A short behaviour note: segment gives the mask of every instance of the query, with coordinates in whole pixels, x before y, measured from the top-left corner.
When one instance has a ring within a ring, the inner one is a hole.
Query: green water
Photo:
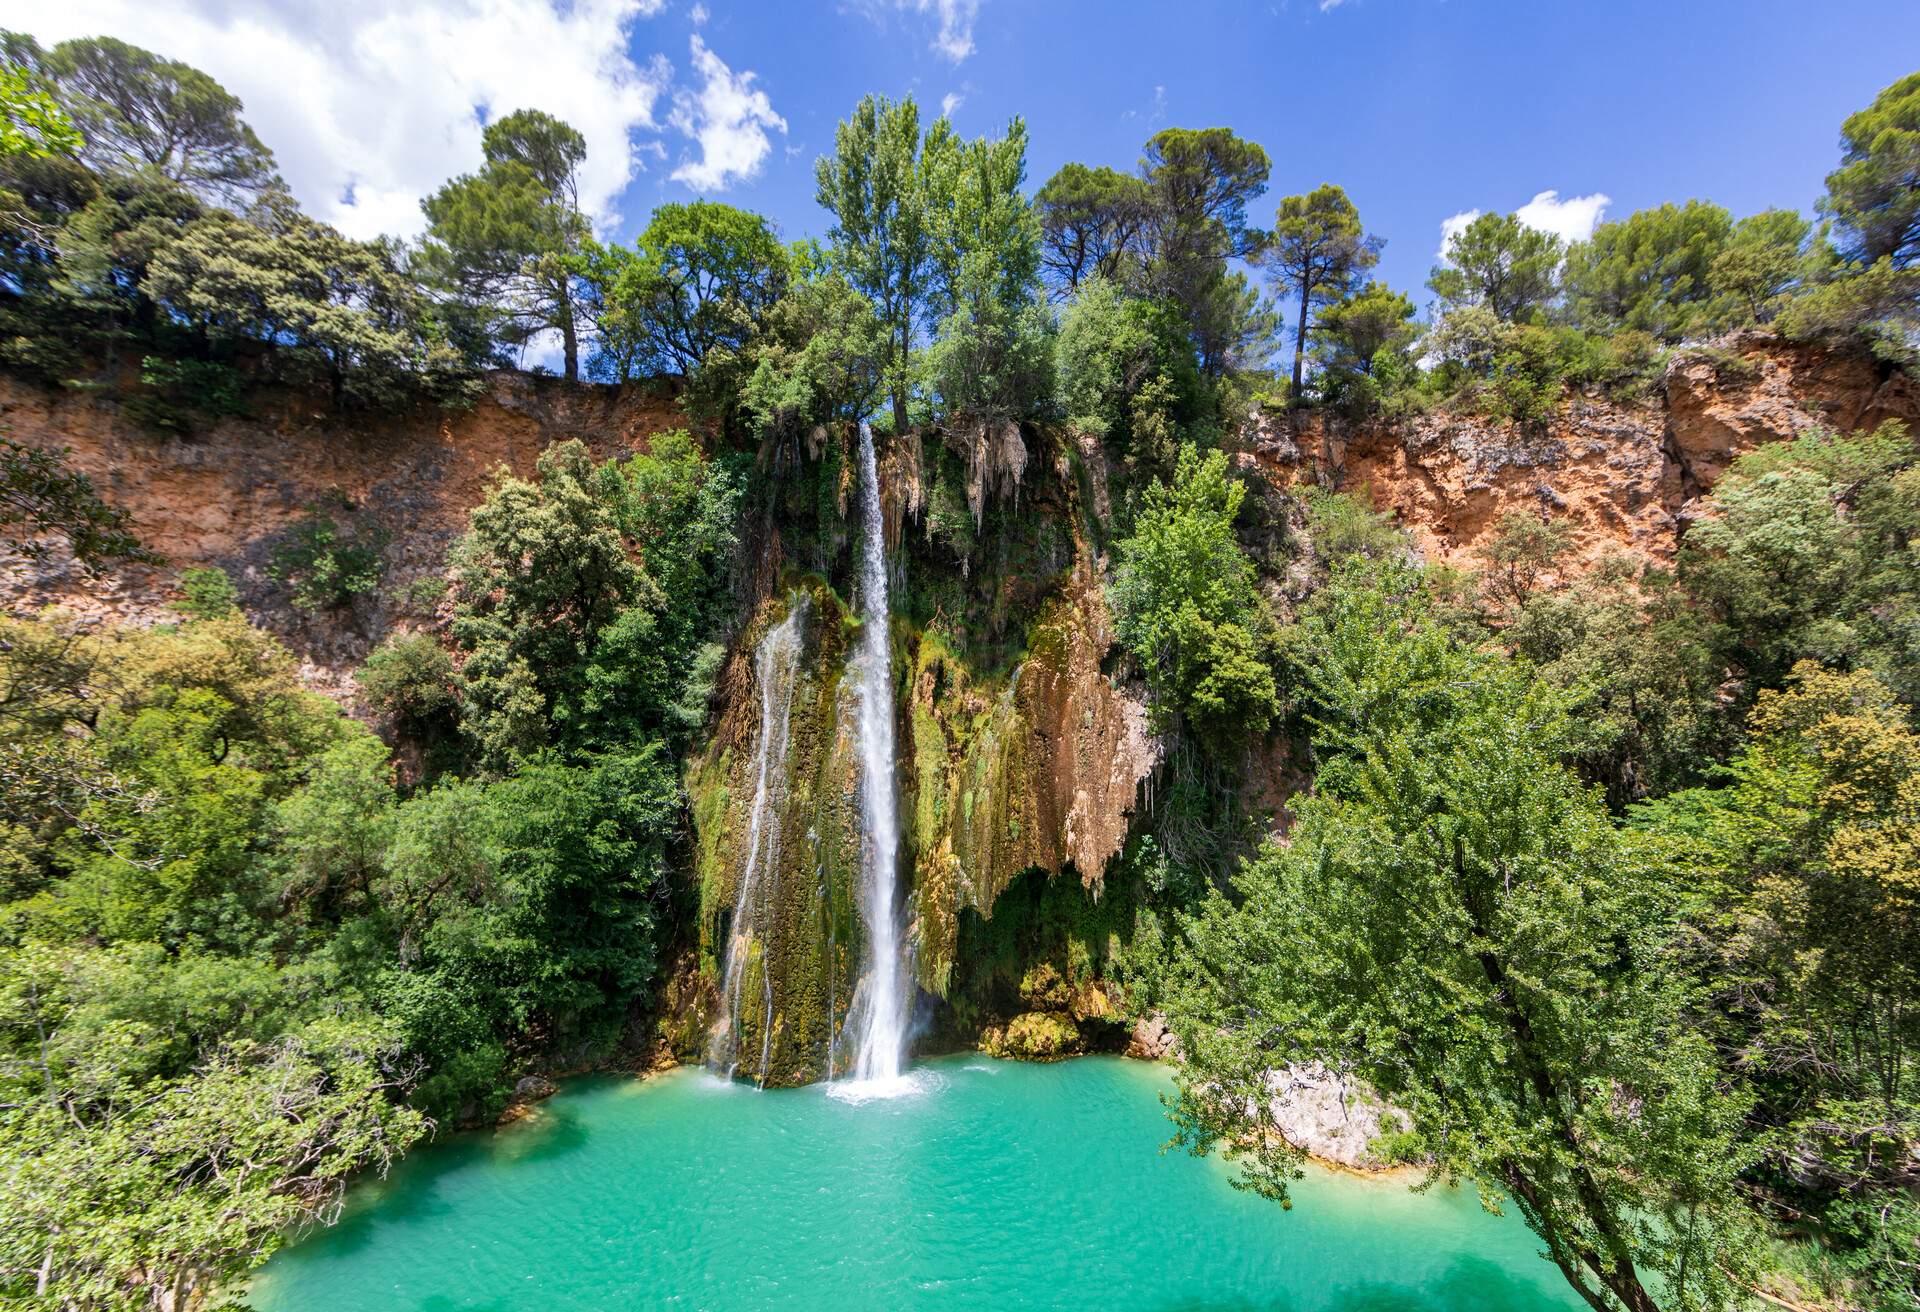
[[[460,1137],[418,1153],[384,1182],[357,1190],[342,1224],[278,1255],[263,1272],[251,1300],[261,1312],[502,1312],[656,1308],[914,1308],[1283,1309],[1289,1312],[1496,1312],[1577,1306],[1521,1223],[1484,1214],[1469,1193],[1412,1194],[1402,1185],[1315,1172],[1300,1185],[1292,1212],[1231,1188],[1220,1163],[1160,1150],[1170,1131],[1157,1098],[1170,1084],[1157,1067],[1105,1057],[1042,1066],[948,1058],[917,1068],[922,1093],[852,1106],[815,1089],[759,1092],[688,1070],[645,1081],[581,1081],[545,1105],[539,1119],[493,1135]]]

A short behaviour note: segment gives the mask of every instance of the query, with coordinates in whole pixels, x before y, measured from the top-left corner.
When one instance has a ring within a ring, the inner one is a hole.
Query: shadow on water
[[[369,1179],[355,1183],[347,1209],[332,1228],[299,1236],[296,1242],[309,1242],[331,1258],[344,1258],[364,1249],[388,1228],[414,1226],[458,1216],[461,1204],[455,1193],[442,1187],[448,1178],[495,1163],[523,1164],[560,1158],[584,1148],[590,1136],[584,1118],[570,1106],[542,1107],[535,1117],[506,1127],[455,1133],[397,1165],[385,1180]],[[505,1305],[478,1305],[478,1312]]]
[[[1332,1306],[1340,1312],[1528,1312],[1551,1305],[1538,1282],[1519,1278],[1496,1263],[1481,1258],[1468,1256],[1457,1259],[1432,1285],[1417,1291],[1400,1285],[1369,1281],[1337,1287]]]

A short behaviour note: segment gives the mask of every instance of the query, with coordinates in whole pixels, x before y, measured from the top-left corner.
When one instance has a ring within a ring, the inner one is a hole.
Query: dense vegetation
[[[292,657],[244,618],[225,574],[189,572],[177,622],[140,631],[13,616],[0,635],[0,1296],[30,1306],[184,1308],[225,1289],[301,1225],[333,1216],[352,1173],[384,1167],[434,1126],[491,1118],[523,1072],[590,1065],[641,1041],[689,917],[683,773],[749,596],[745,549],[780,521],[790,564],[827,575],[844,567],[848,424],[930,437],[910,618],[948,617],[981,660],[1017,653],[1002,604],[1027,570],[1053,580],[1082,541],[1104,551],[1123,676],[1144,683],[1168,762],[1102,906],[1020,884],[1033,912],[982,930],[1005,986],[1055,914],[1128,927],[1133,1005],[1166,1007],[1183,1039],[1179,1136],[1238,1156],[1251,1187],[1283,1199],[1300,1157],[1267,1123],[1270,1069],[1309,1057],[1364,1079],[1412,1116],[1396,1149],[1519,1209],[1570,1282],[1597,1308],[1729,1307],[1756,1286],[1886,1308],[1920,1305],[1920,835],[1919,457],[1908,433],[1821,434],[1747,454],[1718,485],[1670,574],[1614,562],[1564,583],[1562,526],[1509,518],[1472,578],[1421,566],[1394,528],[1335,492],[1288,498],[1237,481],[1225,451],[1258,406],[1356,422],[1449,405],[1528,430],[1575,389],[1642,387],[1671,348],[1753,324],[1913,367],[1920,306],[1920,73],[1847,120],[1820,220],[1687,201],[1609,222],[1569,249],[1510,215],[1483,215],[1451,238],[1425,323],[1410,296],[1370,279],[1381,246],[1338,185],[1286,197],[1260,227],[1272,161],[1226,128],[1159,131],[1132,172],[1072,163],[1028,196],[1025,124],[970,142],[908,100],[863,99],[816,168],[825,239],[783,245],[763,218],[712,201],[662,206],[632,247],[600,243],[576,200],[581,135],[532,109],[492,121],[476,168],[428,198],[422,242],[355,242],[300,213],[234,98],[198,70],[106,38],[41,48],[6,34],[0,100],[0,361],[50,386],[102,388],[151,428],[184,432],[246,410],[269,382],[308,388],[340,409],[468,404],[487,369],[549,342],[567,374],[613,383],[674,374],[693,427],[620,462],[555,445],[530,481],[500,476],[447,560],[443,625],[388,637],[358,674],[385,741],[300,685]],[[28,554],[64,544],[95,569],[145,550],[59,455],[0,439],[0,533]],[[325,612],[377,579],[380,548],[316,517],[274,562],[300,605]],[[1314,772],[1287,845],[1257,847],[1238,764],[1279,735]],[[993,435],[1008,426],[1045,446],[1071,493],[1024,509]]]

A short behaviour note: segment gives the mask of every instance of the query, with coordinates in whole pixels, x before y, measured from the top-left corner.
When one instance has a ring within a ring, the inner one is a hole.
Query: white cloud
[[[696,2],[689,11],[689,20],[696,27],[704,25],[710,19],[710,13],[705,4]]]
[[[1328,12],[1344,4],[1349,2],[1349,0],[1320,0],[1319,9],[1323,13]]]
[[[1531,201],[1515,211],[1522,223],[1537,230],[1553,233],[1566,242],[1582,241],[1589,237],[1610,203],[1610,197],[1601,193],[1561,199],[1555,189],[1537,193]]]
[[[943,116],[950,117],[964,102],[966,98],[964,93],[957,91],[951,91],[942,97],[941,110]]]
[[[890,10],[936,16],[938,20],[938,29],[929,43],[931,48],[957,65],[974,51],[973,30],[981,0],[856,0],[856,6],[877,22]]]
[[[1438,253],[1442,260],[1446,258],[1448,247],[1455,236],[1462,231],[1484,212],[1475,208],[1457,213],[1443,220],[1441,224],[1442,237]]]
[[[416,234],[424,225],[418,202],[449,177],[479,167],[482,122],[522,108],[540,109],[573,124],[586,138],[589,153],[581,172],[581,204],[603,222],[639,166],[630,145],[633,133],[655,129],[654,110],[672,75],[663,57],[637,64],[626,48],[634,20],[657,13],[665,0],[413,0],[402,6],[379,0],[280,0],[273,4],[235,4],[228,0],[172,0],[164,5],[132,0],[0,0],[0,26],[31,32],[45,44],[78,36],[113,35],[201,68],[244,100],[246,118],[275,153],[283,174],[307,210],[355,236]]]
[[[670,118],[672,125],[699,143],[700,158],[684,160],[669,176],[698,191],[722,190],[734,180],[750,178],[758,172],[772,147],[766,130],[788,131],[786,120],[775,112],[765,91],[753,87],[754,72],[736,74],[695,35],[690,40],[694,68],[704,82],[698,93],[680,91]]]
[[[1556,189],[1538,192],[1528,203],[1513,211],[1524,225],[1537,230],[1552,233],[1567,243],[1586,240],[1600,221],[1611,199],[1603,193],[1561,199]],[[1438,254],[1444,261],[1448,245],[1456,234],[1463,230],[1484,212],[1477,208],[1455,213],[1441,222],[1442,237]]]

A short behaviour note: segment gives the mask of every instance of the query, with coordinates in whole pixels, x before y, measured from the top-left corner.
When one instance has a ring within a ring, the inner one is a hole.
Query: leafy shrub
[[[175,609],[192,618],[209,619],[231,615],[238,607],[238,592],[225,570],[215,566],[202,568],[190,568],[183,572],[180,584],[183,598],[174,604]]]
[[[315,513],[296,525],[275,549],[269,571],[273,577],[291,586],[293,603],[305,611],[339,609],[350,605],[357,597],[377,591],[384,569],[385,531],[376,527],[345,533],[331,516]]]
[[[450,713],[456,704],[455,672],[450,654],[430,635],[423,633],[393,634],[371,653],[355,677],[368,704],[385,718],[417,730]]]

